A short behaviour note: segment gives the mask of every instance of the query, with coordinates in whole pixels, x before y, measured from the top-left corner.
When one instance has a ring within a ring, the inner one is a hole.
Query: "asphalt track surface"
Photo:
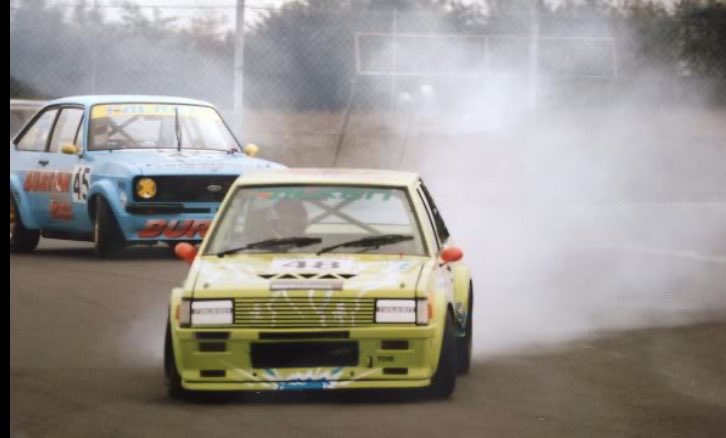
[[[96,436],[127,437],[408,437],[724,437],[726,427],[726,318],[715,313],[688,323],[610,332],[552,345],[522,349],[515,353],[478,353],[470,375],[460,379],[454,397],[445,401],[431,401],[394,393],[296,393],[234,396],[181,402],[166,398],[161,363],[166,304],[170,288],[182,282],[187,266],[173,259],[164,247],[133,249],[124,260],[96,261],[88,244],[44,240],[36,254],[10,256],[10,437],[73,437]],[[699,287],[716,299],[724,298],[724,264],[710,264],[697,271]],[[572,263],[595,263],[580,254]]]

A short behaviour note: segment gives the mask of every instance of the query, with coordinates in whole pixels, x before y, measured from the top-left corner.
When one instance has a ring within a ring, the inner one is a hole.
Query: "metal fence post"
[[[236,9],[236,23],[235,46],[234,71],[233,100],[233,111],[234,117],[233,128],[238,136],[242,135],[244,108],[244,95],[243,91],[244,79],[244,28],[245,6],[245,0],[237,0]]]
[[[537,88],[538,86],[539,43],[540,33],[538,8],[539,10],[539,0],[532,0],[532,5],[530,9],[530,29],[529,52],[528,81],[528,105],[531,110],[537,108],[538,92]]]
[[[98,19],[94,19],[92,24],[91,53],[90,94],[96,94],[96,88],[98,69],[98,38],[99,34],[98,29]],[[93,13],[96,18],[100,17],[97,0],[94,0],[93,5]]]

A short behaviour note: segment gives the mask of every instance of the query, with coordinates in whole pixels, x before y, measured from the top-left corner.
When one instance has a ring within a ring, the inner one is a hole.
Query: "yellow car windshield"
[[[419,225],[406,190],[387,187],[360,187],[321,185],[301,186],[276,186],[240,188],[232,196],[226,209],[218,219],[219,223],[207,247],[206,254],[218,254],[239,248],[252,252],[313,252],[383,254],[426,255]],[[263,246],[251,245],[260,242],[264,242]]]

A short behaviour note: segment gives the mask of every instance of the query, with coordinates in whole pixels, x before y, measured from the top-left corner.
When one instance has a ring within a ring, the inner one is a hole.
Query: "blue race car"
[[[100,258],[117,255],[129,244],[197,242],[202,239],[229,186],[239,175],[285,166],[251,157],[257,153],[254,144],[242,148],[213,106],[209,103],[189,99],[149,96],[82,96],[55,100],[44,106],[15,137],[10,148],[10,252],[33,252],[41,237],[92,241]]]

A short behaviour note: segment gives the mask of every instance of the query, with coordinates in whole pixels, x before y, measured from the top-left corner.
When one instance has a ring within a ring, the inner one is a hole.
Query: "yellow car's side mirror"
[[[61,146],[61,152],[64,154],[75,155],[79,153],[80,152],[80,148],[76,145],[72,143],[66,143]]]
[[[253,157],[257,156],[259,152],[259,148],[257,145],[250,143],[245,146],[243,150],[245,154],[251,157]]]

